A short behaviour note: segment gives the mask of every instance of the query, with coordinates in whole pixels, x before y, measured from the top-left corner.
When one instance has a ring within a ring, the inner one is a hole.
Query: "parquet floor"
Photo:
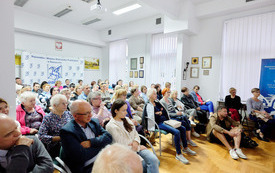
[[[168,135],[162,135],[162,156],[159,156],[158,143],[154,148],[156,149],[157,155],[161,163],[160,166],[160,173],[182,173],[180,172],[189,173],[240,173],[275,173],[275,141],[268,142],[264,142],[260,141],[256,138],[251,138],[254,140],[260,145],[254,149],[248,149],[246,148],[242,149],[243,153],[248,157],[248,160],[239,159],[234,161],[230,156],[228,151],[222,145],[209,143],[206,139],[205,134],[204,134],[199,138],[192,137],[198,146],[199,147],[189,147],[193,150],[197,152],[197,156],[189,156],[185,154],[184,155],[190,162],[187,166],[174,158],[176,153],[175,149],[172,145],[172,137],[169,133]]]

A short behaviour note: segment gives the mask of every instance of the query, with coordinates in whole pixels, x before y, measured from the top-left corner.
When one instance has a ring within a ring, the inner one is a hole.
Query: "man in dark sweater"
[[[7,173],[21,173],[26,172],[41,173],[41,172],[46,173],[53,173],[53,164],[50,156],[44,147],[44,145],[35,137],[29,137],[21,136],[21,132],[18,129],[16,124],[14,120],[4,114],[0,114],[0,146],[0,172]]]

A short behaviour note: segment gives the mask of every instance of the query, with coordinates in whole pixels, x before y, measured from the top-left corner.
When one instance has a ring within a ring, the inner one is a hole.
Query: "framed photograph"
[[[133,70],[137,70],[137,58],[131,58],[130,63],[130,69]]]
[[[84,66],[85,70],[100,70],[100,59],[98,58],[87,58],[85,61],[85,68]]]
[[[138,71],[135,71],[134,76],[134,78],[138,78]]]
[[[192,57],[191,63],[194,64],[198,64],[199,62],[199,57]]]
[[[140,64],[144,64],[144,57],[140,57]]]
[[[144,70],[139,70],[139,78],[144,78]]]
[[[143,69],[143,64],[140,64],[140,69]]]
[[[212,57],[210,56],[208,57],[202,57],[202,69],[211,69],[212,67]]]
[[[130,76],[129,74],[130,78],[133,78],[133,71],[130,71]]]
[[[199,67],[191,67],[190,72],[190,78],[199,78]]]
[[[209,70],[203,70],[203,75],[209,75]]]

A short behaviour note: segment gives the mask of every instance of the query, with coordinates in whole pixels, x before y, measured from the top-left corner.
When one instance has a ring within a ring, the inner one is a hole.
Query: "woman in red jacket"
[[[21,126],[21,132],[23,135],[30,134],[35,134],[37,133],[42,122],[43,118],[45,114],[43,110],[40,106],[34,105],[36,104],[36,100],[37,94],[29,91],[26,91],[20,95],[20,98],[21,104],[17,106],[16,111],[16,118],[19,122]]]

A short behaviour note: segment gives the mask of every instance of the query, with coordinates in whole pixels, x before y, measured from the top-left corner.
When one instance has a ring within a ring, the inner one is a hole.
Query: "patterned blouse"
[[[30,113],[25,110],[25,108],[23,108],[26,113],[25,118],[25,125],[30,128],[33,128],[39,130],[39,128],[41,125],[41,123],[43,119],[43,115],[42,115],[35,110],[35,111]]]
[[[52,141],[53,136],[59,136],[59,133],[62,127],[71,120],[73,119],[73,117],[69,111],[65,111],[61,117],[60,119],[59,115],[53,114],[51,111],[48,115],[44,116],[43,121],[40,127],[38,134],[40,140],[49,147],[55,145]]]

